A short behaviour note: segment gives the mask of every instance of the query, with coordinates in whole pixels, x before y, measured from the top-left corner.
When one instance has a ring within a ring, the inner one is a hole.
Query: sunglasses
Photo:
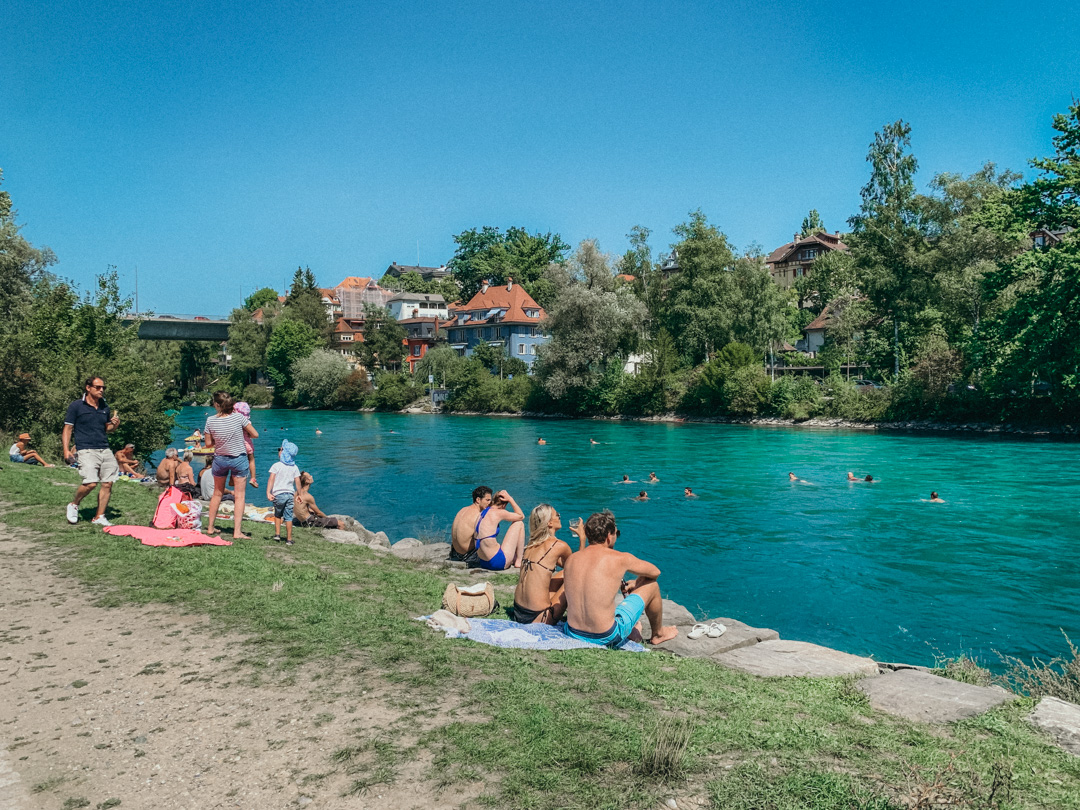
[[[561,519],[561,515],[560,513],[556,511],[555,513],[555,517],[559,519]]]
[[[104,391],[107,387],[104,385],[91,385],[90,388]]]

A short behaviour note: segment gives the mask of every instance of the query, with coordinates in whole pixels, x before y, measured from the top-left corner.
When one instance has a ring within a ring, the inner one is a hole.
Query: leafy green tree
[[[358,348],[358,353],[365,367],[373,371],[377,369],[388,370],[398,367],[408,351],[403,343],[406,338],[406,332],[390,314],[387,310],[380,307],[368,306],[365,311],[364,340]]]
[[[322,295],[311,269],[298,267],[294,274],[290,291],[281,310],[280,318],[294,321],[308,325],[321,337],[323,347],[328,346],[333,325],[322,302]]]
[[[800,230],[800,237],[804,238],[826,230],[818,212],[816,209],[811,209],[807,216],[803,220]]]
[[[549,264],[562,262],[569,247],[557,233],[531,234],[523,228],[511,227],[504,234],[497,228],[486,226],[479,231],[471,229],[453,237],[459,248],[447,265],[461,289],[461,300],[467,301],[477,293],[485,280],[497,285],[504,284],[511,277],[520,284],[545,308],[551,303],[543,277]]]
[[[291,370],[298,402],[316,408],[324,408],[336,404],[336,396],[340,386],[349,378],[350,372],[346,359],[339,353],[323,349],[317,349],[308,355],[293,362]]]
[[[310,354],[321,345],[321,339],[318,333],[307,324],[294,320],[282,319],[275,324],[266,346],[266,362],[267,374],[275,386],[275,396],[281,398],[285,396],[285,392],[292,392],[294,388],[292,369],[294,363]]]
[[[179,345],[178,370],[178,389],[181,396],[197,388],[200,379],[205,379],[205,375],[212,369],[216,368],[216,344],[205,341],[184,341]]]
[[[886,315],[893,329],[893,375],[899,377],[902,355],[900,335],[902,325],[928,300],[931,293],[927,211],[926,200],[915,193],[914,178],[918,162],[909,152],[911,126],[902,121],[896,121],[877,132],[866,159],[871,165],[871,177],[861,192],[861,211],[848,221],[852,228],[851,247],[864,292],[870,297],[878,311]]]
[[[272,328],[270,322],[257,323],[247,309],[234,309],[230,315],[230,324],[228,332],[227,350],[230,356],[230,373],[235,384],[241,387],[256,381],[258,373],[266,370],[267,348]]]
[[[619,261],[618,272],[635,277],[633,289],[645,304],[648,312],[646,327],[653,323],[661,323],[665,297],[665,288],[663,275],[653,257],[652,249],[649,244],[650,230],[643,226],[634,226],[627,236],[631,246]]]
[[[370,406],[380,410],[398,411],[403,409],[419,398],[423,396],[423,389],[416,385],[410,378],[398,373],[387,371],[376,371],[374,378],[374,389],[367,399]]]
[[[859,294],[858,270],[851,254],[844,251],[834,250],[827,252],[814,261],[811,272],[795,279],[794,286],[801,305],[810,309],[816,316],[830,301],[842,296],[854,296]]]
[[[276,307],[278,303],[278,292],[272,288],[265,287],[255,291],[251,295],[247,296],[243,304],[243,308],[249,312],[254,312],[259,309],[268,305],[272,305]]]
[[[727,344],[716,354],[715,361],[717,367],[722,370],[732,370],[746,367],[759,366],[763,365],[761,355],[750,346],[744,343],[733,342]]]
[[[448,346],[442,345],[436,345],[428,350],[416,365],[416,377],[426,383],[429,376],[433,376],[436,386],[445,387],[448,377],[456,367],[464,363],[465,359],[461,357],[452,349]]]

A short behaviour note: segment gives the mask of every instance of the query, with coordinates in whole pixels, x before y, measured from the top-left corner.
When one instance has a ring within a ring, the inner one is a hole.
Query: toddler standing
[[[275,541],[282,541],[281,532],[281,523],[283,519],[286,526],[286,545],[292,546],[293,514],[295,495],[295,481],[301,474],[294,460],[299,450],[294,443],[284,440],[279,450],[279,461],[270,467],[267,497],[274,505]]]

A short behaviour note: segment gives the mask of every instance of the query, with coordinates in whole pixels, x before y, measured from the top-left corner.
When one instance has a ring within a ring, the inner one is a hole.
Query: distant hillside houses
[[[796,234],[791,242],[786,243],[772,251],[766,259],[767,268],[774,282],[785,288],[791,287],[799,277],[810,276],[813,263],[819,258],[827,253],[837,250],[846,252],[850,249],[840,238],[839,232],[832,234],[825,232],[818,232],[805,237]]]
[[[477,294],[463,305],[450,305],[450,319],[446,325],[450,346],[463,356],[470,356],[478,345],[484,343],[501,348],[508,355],[522,360],[531,367],[535,361],[538,347],[550,340],[541,327],[546,313],[522,287],[509,279],[505,285],[493,286],[485,283]]]

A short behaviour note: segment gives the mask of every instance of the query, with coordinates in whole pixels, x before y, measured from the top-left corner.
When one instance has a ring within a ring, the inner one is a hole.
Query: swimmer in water
[[[636,483],[636,481],[630,480],[626,474],[624,474],[621,481],[615,483],[623,484]]]
[[[649,474],[648,483],[658,483],[659,479],[656,476],[655,472],[650,472]]]
[[[649,499],[646,491],[642,490],[637,497],[633,498],[634,501],[648,501]]]
[[[589,440],[591,445],[597,445],[600,443],[594,440],[595,439],[590,438],[590,440]]]
[[[936,491],[932,491],[929,502],[934,503],[945,503],[944,499],[941,499]]]
[[[848,482],[868,482],[872,483],[876,481],[875,480],[872,475],[866,475],[865,478],[858,478],[848,471],[847,478]]]
[[[789,482],[805,483],[809,483],[809,482],[796,476],[793,472],[789,472]],[[850,481],[854,479],[849,478]]]
[[[684,487],[684,496],[688,498],[697,498],[698,496],[694,493],[690,487]]]
[[[537,441],[537,445],[545,445],[548,443],[542,438],[538,438]]]
[[[315,434],[318,435],[322,435],[322,433],[321,429],[317,428],[316,427]]]

